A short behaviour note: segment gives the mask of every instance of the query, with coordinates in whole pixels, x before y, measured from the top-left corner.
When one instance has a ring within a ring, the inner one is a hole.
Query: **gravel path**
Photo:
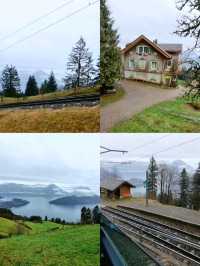
[[[117,123],[126,120],[130,118],[134,115],[142,111],[146,108],[163,101],[174,99],[182,94],[182,89],[164,89],[156,85],[140,82],[126,80],[122,80],[121,85],[126,93],[124,97],[120,100],[116,102],[101,108],[101,132],[107,132]]]

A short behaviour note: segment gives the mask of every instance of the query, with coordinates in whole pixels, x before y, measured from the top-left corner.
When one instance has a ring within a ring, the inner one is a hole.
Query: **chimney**
[[[153,43],[158,44],[158,40],[156,38],[153,42]]]

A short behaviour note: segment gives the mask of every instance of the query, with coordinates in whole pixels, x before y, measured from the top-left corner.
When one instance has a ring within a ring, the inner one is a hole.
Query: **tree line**
[[[153,156],[150,160],[149,166],[147,172],[147,191],[149,199],[158,199],[161,203],[166,204],[171,204],[175,205],[196,210],[200,210],[200,162],[198,167],[193,175],[190,175],[184,167],[180,173],[175,166],[168,165],[163,163],[158,166]],[[174,191],[174,184],[178,188],[176,194]],[[180,181],[176,185],[175,179]]]
[[[7,219],[14,220],[29,221],[35,223],[41,223],[44,221],[50,221],[55,223],[64,225],[71,224],[99,224],[100,222],[100,209],[98,205],[91,209],[84,206],[81,210],[80,218],[80,222],[76,223],[72,222],[68,222],[67,220],[56,217],[57,218],[48,218],[48,216],[45,216],[44,220],[41,216],[32,215],[34,216],[26,217],[28,216],[15,215],[11,210],[4,208],[0,208],[0,217],[6,218]]]
[[[63,79],[64,85],[64,89],[68,89],[73,88],[75,89],[83,87],[88,87],[97,84],[99,80],[99,62],[95,67],[92,54],[87,47],[85,41],[82,36],[77,43],[73,47],[68,59],[67,66],[67,72],[65,78]],[[3,70],[0,78],[1,84],[1,96],[8,97],[13,97],[34,96],[40,94],[50,93],[58,90],[58,85],[55,76],[53,72],[50,73],[48,80],[44,80],[40,88],[37,83],[35,75],[30,75],[26,84],[25,93],[21,89],[20,82],[20,78],[16,67],[12,65],[11,66],[7,65]]]
[[[94,209],[87,208],[84,206],[81,210],[80,223],[69,222],[64,219],[58,218],[51,218],[49,219],[46,215],[44,221],[50,221],[55,223],[64,225],[71,224],[99,224],[100,222],[100,209],[98,205],[93,208]],[[42,219],[40,216],[40,221],[42,221]],[[38,219],[39,221],[39,218]]]

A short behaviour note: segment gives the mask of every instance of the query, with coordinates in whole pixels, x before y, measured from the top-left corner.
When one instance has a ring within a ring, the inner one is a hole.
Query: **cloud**
[[[180,17],[180,12],[176,8],[175,0],[153,0],[149,1],[143,0],[138,1],[128,0],[122,1],[108,0],[112,15],[115,20],[115,24],[119,31],[120,35],[121,46],[124,47],[127,43],[132,41],[142,34],[146,35],[148,37],[152,40],[157,39],[160,43],[164,43],[168,42],[173,43],[183,43],[185,49],[191,48],[194,44],[194,40],[190,38],[181,38],[172,33],[176,30],[178,17]]]
[[[0,159],[0,166],[1,170],[0,179],[2,181],[8,181],[15,180],[37,183],[62,183],[68,185],[77,185],[98,186],[99,182],[99,139],[98,135],[92,134],[0,134],[0,144],[1,148]]]
[[[168,134],[154,134],[148,133],[150,134],[101,134],[101,145],[115,149],[126,150],[129,152],[125,155],[114,153],[110,153],[102,155],[101,159],[104,160],[122,161],[133,160],[139,160],[148,161],[152,154],[158,160],[184,160],[194,164],[197,166],[198,161],[200,161],[200,155],[198,147],[200,144],[200,134],[178,134],[174,133]]]
[[[99,7],[98,3],[96,5],[92,6],[56,25],[26,41],[15,46],[7,51],[0,53],[1,66],[8,64],[16,65],[19,70],[25,70],[30,69],[35,72],[37,70],[42,70],[50,72],[52,70],[61,74],[64,75],[66,68],[66,64],[68,56],[71,51],[72,47],[82,35],[84,37],[90,50],[94,55],[96,59],[99,54]],[[65,2],[70,2],[60,0],[56,1],[52,0],[47,0],[39,1],[40,0],[31,1],[21,0],[17,1],[9,0],[1,3],[0,16],[0,38],[7,35],[20,27],[58,7]],[[89,3],[87,0],[74,0],[69,4],[55,13],[29,27],[4,41],[0,41],[0,50],[36,31],[56,21],[61,18],[70,14]]]

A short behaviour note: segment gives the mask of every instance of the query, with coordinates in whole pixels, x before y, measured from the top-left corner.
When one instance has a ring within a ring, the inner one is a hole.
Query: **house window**
[[[137,50],[139,55],[146,55],[151,54],[151,49],[147,46],[143,46],[145,45],[141,46],[138,46]]]
[[[168,68],[172,66],[172,60],[168,60],[167,62],[167,66]]]
[[[151,63],[151,70],[154,71],[158,69],[158,63],[159,62],[153,61]]]
[[[146,61],[144,60],[139,60],[138,63],[138,68],[141,69],[145,69],[146,65]]]
[[[135,65],[134,59],[129,58],[129,60],[128,65],[130,69],[132,69],[136,66]]]
[[[149,54],[149,48],[148,47],[144,47],[144,52],[145,54]]]
[[[143,46],[141,46],[139,48],[138,47],[139,55],[143,55]]]

